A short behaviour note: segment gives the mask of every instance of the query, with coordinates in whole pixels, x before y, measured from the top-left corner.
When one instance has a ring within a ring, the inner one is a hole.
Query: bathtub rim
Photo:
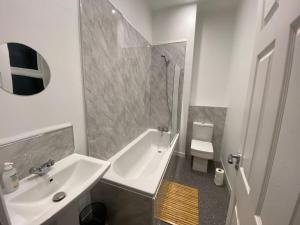
[[[161,132],[156,129],[148,129],[140,135],[135,139],[127,145],[120,151],[116,154],[107,160],[111,163],[111,166],[101,179],[102,182],[113,185],[126,190],[145,196],[153,198],[155,198],[168,167],[172,156],[174,153],[177,142],[178,144],[179,137],[179,133],[176,133],[173,139],[169,145],[169,147],[171,150],[169,154],[165,164],[162,172],[161,173],[154,192],[152,192],[144,190],[124,184],[125,183],[120,183],[117,181],[109,178],[110,172],[113,169],[113,165],[116,160],[124,154],[133,146],[150,132],[152,131],[157,132]],[[168,134],[171,135],[170,131]],[[115,172],[112,173],[116,174]]]

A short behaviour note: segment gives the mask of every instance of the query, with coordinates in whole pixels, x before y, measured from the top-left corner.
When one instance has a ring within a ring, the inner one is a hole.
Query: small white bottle
[[[8,193],[14,192],[18,187],[19,185],[19,180],[18,178],[16,169],[13,167],[13,163],[7,162],[5,162],[4,165],[4,171],[2,175],[2,179],[5,192]]]

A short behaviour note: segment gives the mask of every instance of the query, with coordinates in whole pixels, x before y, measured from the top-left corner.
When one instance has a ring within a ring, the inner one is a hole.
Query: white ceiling
[[[153,11],[171,7],[181,5],[198,2],[200,3],[200,9],[202,8],[204,9],[215,8],[213,9],[231,6],[237,4],[238,0],[146,0],[148,3],[150,7]]]
[[[153,10],[157,10],[161,9],[175,6],[180,5],[191,3],[198,2],[198,0],[147,0],[151,9]]]

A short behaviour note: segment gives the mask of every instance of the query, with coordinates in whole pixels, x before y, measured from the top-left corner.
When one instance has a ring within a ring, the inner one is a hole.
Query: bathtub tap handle
[[[160,126],[156,129],[159,129],[157,130],[163,132],[167,132],[170,130],[166,127],[164,126]]]
[[[164,132],[168,132],[170,130],[168,128],[163,126],[160,126],[156,129],[159,129],[157,130],[161,132],[161,135],[162,137]]]

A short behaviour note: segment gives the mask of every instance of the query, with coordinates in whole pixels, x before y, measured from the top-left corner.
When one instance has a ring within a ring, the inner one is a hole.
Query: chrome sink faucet
[[[50,160],[38,167],[34,167],[30,168],[29,172],[30,174],[34,174],[42,176],[46,174],[55,163],[55,161],[51,159]]]

